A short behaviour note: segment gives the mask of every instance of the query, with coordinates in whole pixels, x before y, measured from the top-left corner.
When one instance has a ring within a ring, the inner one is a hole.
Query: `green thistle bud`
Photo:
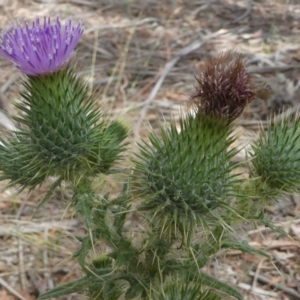
[[[65,180],[73,180],[82,176],[93,176],[99,173],[107,173],[125,148],[122,144],[128,133],[128,127],[120,121],[109,121],[102,116],[99,110],[93,108],[93,100],[87,97],[87,88],[71,69],[66,68],[51,74],[40,76],[28,76],[23,83],[24,88],[21,94],[25,102],[16,106],[24,113],[19,117],[14,117],[22,126],[18,131],[16,136],[7,141],[2,140],[3,145],[0,149],[0,157],[1,169],[5,172],[0,179],[11,179],[12,184],[17,182],[25,186],[33,187],[41,183],[48,176],[57,176]]]
[[[124,123],[118,120],[115,120],[108,123],[103,133],[103,137],[101,140],[101,144],[96,143],[95,151],[97,151],[97,147],[100,149],[101,163],[98,170],[99,173],[107,173],[111,167],[120,157],[120,153],[125,150],[125,144],[121,145],[121,144],[128,134],[128,126]],[[96,155],[95,160],[96,165],[98,159]]]
[[[115,121],[111,123],[104,121],[97,123],[101,116],[99,110],[92,108],[93,103],[92,99],[87,98],[87,89],[83,83],[73,74],[72,70],[64,69],[46,76],[30,77],[24,82],[25,89],[22,95],[25,100],[25,104],[18,105],[18,108],[25,113],[21,118],[15,118],[20,122],[27,126],[29,129],[23,132],[30,140],[36,154],[36,163],[42,166],[46,164],[51,175],[61,176],[65,179],[69,179],[73,177],[72,173],[78,172],[92,175],[102,172],[106,172],[119,155],[124,149],[120,144],[127,134],[127,128],[119,122]]]
[[[231,189],[235,179],[231,173],[234,166],[229,164],[229,161],[236,152],[227,150],[232,141],[229,137],[231,131],[227,125],[227,120],[217,120],[213,117],[199,114],[195,117],[189,114],[187,118],[180,120],[180,130],[177,130],[176,125],[172,123],[169,129],[161,129],[161,138],[154,134],[150,135],[150,142],[140,145],[139,159],[136,163],[136,169],[144,199],[141,209],[151,211],[153,226],[161,229],[161,235],[164,231],[171,240],[178,231],[185,237],[190,237],[196,224],[203,224],[205,215],[213,216],[216,209],[230,205]]]
[[[102,255],[98,257],[94,259],[93,258],[92,265],[95,269],[99,269],[112,268],[113,261],[112,258],[109,257],[104,255]]]
[[[260,138],[253,144],[251,156],[252,172],[251,176],[253,179],[256,194],[264,199],[276,200],[281,195],[284,193],[288,193],[299,192],[300,188],[300,120],[299,118],[290,126],[290,117],[286,117],[282,122],[275,123],[273,127],[261,133]]]

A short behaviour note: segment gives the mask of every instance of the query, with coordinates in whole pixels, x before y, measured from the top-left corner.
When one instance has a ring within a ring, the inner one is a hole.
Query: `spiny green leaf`
[[[216,291],[221,292],[236,298],[236,299],[240,300],[244,300],[244,299],[240,292],[239,293],[236,289],[229,285],[205,273],[201,272],[199,275],[199,279],[203,285],[205,285],[215,290]]]
[[[87,257],[89,252],[92,247],[92,242],[90,238],[90,236],[88,236],[82,239],[82,240],[80,249],[76,251],[73,255],[73,257],[77,258],[77,260],[80,266],[84,269],[85,269],[86,265],[86,257]]]
[[[60,176],[51,186],[48,190],[46,194],[43,198],[39,203],[36,208],[37,209],[38,209],[45,203],[46,203],[53,193],[56,188],[57,187],[61,184],[62,180],[62,179]]]
[[[264,251],[250,246],[248,243],[244,242],[240,242],[232,240],[224,239],[226,240],[222,242],[222,248],[232,249],[236,249],[246,253],[251,253],[261,255],[266,257],[269,259],[271,259],[271,257],[268,253]]]
[[[282,236],[288,236],[288,233],[284,230],[278,226],[274,225],[271,220],[268,219],[264,217],[260,219],[260,222],[264,224],[265,226],[270,228],[281,235]]]
[[[211,290],[207,290],[203,291],[202,285],[189,282],[183,282],[177,281],[166,286],[161,286],[158,293],[153,287],[153,291],[150,297],[151,300],[221,300],[221,296],[216,294]]]
[[[91,186],[89,181],[85,179],[78,183],[77,184],[74,188],[74,194],[72,200],[75,206],[76,211],[81,214],[87,227],[87,229],[91,232],[93,228],[93,214],[94,202],[93,204],[95,194]]]
[[[49,291],[43,294],[37,299],[42,300],[52,299],[52,298],[71,294],[77,292],[82,292],[93,282],[97,281],[97,278],[91,278],[93,277],[85,277],[60,286],[56,287]]]

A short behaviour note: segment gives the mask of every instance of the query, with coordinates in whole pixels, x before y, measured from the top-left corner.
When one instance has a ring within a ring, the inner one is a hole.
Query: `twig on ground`
[[[248,4],[247,9],[240,17],[238,17],[234,20],[233,20],[232,24],[234,24],[246,18],[251,13],[253,5],[253,0],[248,0]]]
[[[158,20],[157,18],[146,18],[139,21],[125,24],[121,24],[115,25],[117,24],[112,25],[96,27],[93,27],[85,31],[85,34],[97,30],[114,29],[118,29],[131,27],[135,27],[143,25],[147,23],[151,23],[151,22],[155,23],[155,27],[156,25],[157,27],[156,22],[157,24]]]
[[[273,287],[283,291],[284,292],[296,298],[296,299],[300,299],[300,294],[296,291],[293,289],[279,283],[273,283],[272,280],[266,277],[261,275],[257,275],[257,280],[261,282],[262,283],[267,284]],[[253,273],[252,270],[250,273],[249,271],[249,276],[254,277],[256,276],[254,271]]]
[[[278,294],[274,292],[261,289],[256,287],[255,290],[252,291],[253,294],[259,295],[263,295],[269,297],[275,297],[271,299],[278,299]],[[250,292],[251,290],[251,285],[244,283],[240,283],[239,282],[238,287],[242,289]]]
[[[279,240],[265,240],[262,244],[265,248],[266,246],[268,250],[275,249],[279,249],[283,248],[288,249],[286,248],[291,249],[291,248],[298,249],[299,247],[299,243],[291,237],[289,241]]]
[[[10,223],[17,223],[17,225],[8,223],[7,220],[5,226],[0,226],[0,237],[9,235],[10,236],[16,236],[20,235],[20,226],[27,225],[21,228],[23,233],[21,234],[39,233],[45,229],[45,228],[52,229],[58,229],[67,231],[71,231],[79,225],[79,220],[75,219],[71,219],[73,220],[63,221],[41,222],[37,224],[28,221],[14,220],[10,220]]]
[[[32,191],[30,191],[26,196],[21,203],[21,204],[16,214],[15,218],[16,220],[20,220],[21,216],[22,213],[27,204],[28,200],[30,199],[32,195]]]
[[[48,280],[47,279],[47,284],[48,288],[53,289],[54,287],[54,283],[51,275],[52,275],[50,270],[51,270],[49,266],[48,253],[48,249],[45,247],[43,251],[43,260],[44,268],[47,270],[44,275]],[[44,230],[44,240],[45,242],[49,242],[48,236],[49,234],[49,230],[50,229],[46,228]],[[39,290],[40,293],[43,293],[43,291]]]
[[[251,287],[251,293],[256,287],[257,279],[259,275],[259,270],[260,272],[261,266],[262,266],[265,259],[262,259],[258,264],[254,275],[253,278],[252,286]]]
[[[241,120],[239,123],[239,125],[246,126],[257,125],[261,128],[265,125],[270,125],[281,121],[286,118],[298,113],[300,110],[300,104],[296,104],[296,105],[292,107],[287,109],[283,112],[282,113],[277,115],[273,118],[269,120]]]
[[[292,220],[284,222],[276,223],[273,225],[277,227],[282,227],[289,226],[294,224],[298,224],[300,223],[300,219],[295,219],[297,220]],[[264,232],[269,231],[270,231],[274,230],[269,227],[262,226],[260,227],[256,228],[258,229],[248,231],[248,233],[246,234],[250,235]]]
[[[116,77],[111,78],[113,77],[108,77],[100,79],[97,79],[93,81],[93,86],[104,85],[108,83],[108,82],[121,80],[123,78],[119,76],[114,76]]]
[[[296,64],[298,65],[279,66],[267,67],[248,67],[248,72],[251,74],[261,74],[277,72],[285,72],[293,70],[300,69],[300,64]]]
[[[19,270],[19,274],[20,278],[21,286],[23,290],[26,290],[26,280],[25,275],[24,258],[24,253],[23,242],[21,238],[18,238],[18,246]]]
[[[15,290],[5,281],[0,277],[0,285],[1,285],[6,289],[12,294],[18,298],[18,299],[23,300],[28,300],[21,295]]]
[[[4,94],[7,90],[11,84],[12,84],[16,81],[19,76],[18,74],[14,74],[2,84],[0,88],[0,94]]]
[[[16,128],[13,122],[6,114],[6,113],[0,110],[0,126],[3,126],[6,130],[11,131],[17,130],[16,129]]]
[[[208,4],[207,1],[205,1],[202,3],[198,3],[199,5],[199,7],[194,10],[192,14],[192,15],[195,19],[201,11],[205,10],[211,5],[215,3],[218,3],[218,0],[211,0],[211,2],[210,0]]]
[[[82,0],[67,0],[70,2],[75,4],[89,6],[93,8],[99,8],[99,2],[88,1]],[[61,2],[65,2],[64,0],[60,0],[62,1],[58,1]]]

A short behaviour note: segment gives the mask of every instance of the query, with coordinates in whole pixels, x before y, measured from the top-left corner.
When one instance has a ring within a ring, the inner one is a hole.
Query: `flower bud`
[[[230,123],[239,116],[241,115],[246,105],[255,99],[255,87],[249,73],[247,73],[245,65],[241,55],[238,55],[229,51],[223,54],[222,54],[206,63],[200,75],[196,77],[197,83],[196,90],[190,99],[190,103],[199,110],[203,111],[205,114],[214,116],[218,119],[227,119]]]

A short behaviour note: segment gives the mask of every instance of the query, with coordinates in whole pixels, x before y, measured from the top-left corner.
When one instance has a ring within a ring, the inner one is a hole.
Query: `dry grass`
[[[147,133],[147,123],[156,129],[162,117],[167,120],[185,104],[193,89],[194,77],[205,60],[224,50],[235,49],[243,54],[248,60],[249,69],[260,80],[266,81],[271,87],[273,95],[267,102],[259,99],[247,108],[240,121],[243,138],[247,142],[249,135],[255,136],[259,121],[290,107],[294,114],[299,107],[300,85],[299,75],[300,63],[300,5],[298,0],[259,0],[255,1],[215,0],[147,0],[143,1],[133,0],[47,0],[42,1],[0,0],[0,27],[4,28],[15,18],[29,19],[46,15],[79,18],[84,21],[86,30],[77,50],[77,71],[87,80],[96,93],[99,104],[111,111],[112,115],[122,115],[131,122],[135,141]],[[35,299],[42,292],[60,283],[69,281],[80,275],[76,263],[67,259],[79,245],[74,237],[83,233],[82,225],[67,205],[68,193],[57,194],[36,213],[34,208],[46,191],[47,184],[39,190],[18,194],[14,188],[1,192],[0,205],[0,299]],[[268,208],[268,213],[276,222],[290,233],[290,238],[282,238],[262,227],[254,231],[244,230],[244,236],[251,244],[268,251],[275,260],[271,262],[253,255],[244,255],[235,251],[228,252],[212,262],[207,271],[216,276],[237,285],[244,293],[246,299],[300,299],[300,266],[299,251],[300,229],[300,199],[298,195],[284,200],[280,206]],[[19,101],[17,92],[19,80],[15,70],[7,61],[0,59],[0,97],[2,108],[14,115],[13,101]],[[80,294],[60,299],[85,299]]]

